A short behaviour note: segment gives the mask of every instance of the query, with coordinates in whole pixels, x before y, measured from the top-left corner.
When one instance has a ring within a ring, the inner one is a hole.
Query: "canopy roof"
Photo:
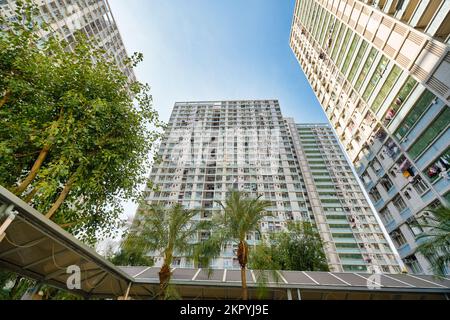
[[[4,188],[0,187],[0,226],[7,226],[3,240],[0,233],[0,268],[16,272],[21,275],[62,289],[67,290],[66,282],[71,273],[66,272],[68,267],[74,265],[81,268],[81,289],[73,291],[87,298],[93,297],[112,298],[127,296],[136,299],[152,299],[158,289],[158,267],[117,267],[98,254],[91,248],[82,243]],[[266,285],[269,298],[278,299],[370,299],[374,298],[391,299],[415,298],[420,299],[445,299],[450,292],[450,279],[438,279],[432,276],[420,275],[392,274],[374,275],[363,273],[340,273],[289,271],[282,271],[275,273],[267,271],[268,280]],[[183,298],[224,299],[236,299],[240,297],[240,270],[179,269],[174,268],[171,282]],[[250,297],[256,297],[258,271],[248,270],[247,275]],[[12,215],[16,216],[8,226],[8,219]]]

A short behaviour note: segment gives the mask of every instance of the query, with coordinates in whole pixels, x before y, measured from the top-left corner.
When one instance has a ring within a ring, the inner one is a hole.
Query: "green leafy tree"
[[[247,197],[242,193],[238,191],[232,191],[230,195],[223,204],[219,202],[222,208],[221,212],[214,215],[211,222],[210,237],[205,241],[198,244],[196,250],[195,259],[205,266],[209,266],[212,259],[218,257],[225,244],[232,243],[238,243],[237,257],[241,269],[242,299],[247,301],[248,297],[246,274],[248,261],[250,256],[249,249],[250,249],[246,239],[248,234],[255,232],[261,234],[260,229],[260,224],[263,218],[271,214],[265,210],[271,205],[270,202],[260,200],[260,197],[254,198]]]
[[[175,256],[181,256],[192,257],[196,243],[198,235],[206,226],[206,223],[199,220],[193,219],[201,211],[184,209],[181,204],[175,204],[168,208],[158,205],[142,203],[134,223],[130,229],[129,233],[122,246],[122,251],[134,253],[141,257],[150,253],[163,257],[163,263],[159,273],[160,286],[160,290],[158,294],[158,299],[167,299],[173,296],[174,292],[169,287],[171,276],[171,272],[170,267]]]
[[[448,273],[450,269],[450,208],[446,207],[440,207],[433,210],[429,210],[430,215],[427,216],[426,220],[419,224],[420,226],[427,231],[419,235],[416,240],[424,241],[418,246],[417,251],[429,259],[432,266],[432,272],[438,276],[445,277]]]
[[[280,270],[322,271],[329,271],[328,265],[325,254],[323,250],[323,244],[319,234],[309,222],[296,222],[287,224],[287,231],[271,235],[270,250],[271,256]]]
[[[0,270],[0,300],[16,300],[20,299],[30,286],[36,285],[34,281],[27,279],[15,273],[7,271]]]
[[[306,222],[292,222],[287,225],[287,231],[274,233],[259,243],[252,252],[249,267],[254,270],[258,286],[258,293],[260,297],[264,298],[267,292],[267,284],[270,277],[277,282],[281,279],[276,271],[282,270],[305,271],[329,271],[327,262],[320,236],[310,223]]]
[[[152,257],[147,256],[147,253],[137,249],[141,248],[135,248],[129,249],[121,248],[118,252],[109,259],[111,262],[118,266],[150,266],[154,265],[154,261]]]
[[[16,15],[23,18],[15,22],[1,22],[5,27],[0,36],[0,183],[31,204],[46,216],[88,243],[94,243],[98,238],[112,235],[119,227],[122,199],[139,198],[141,192],[139,186],[146,181],[146,173],[151,161],[149,157],[163,125],[159,122],[157,113],[152,107],[152,99],[149,86],[136,81],[132,82],[126,77],[113,60],[92,40],[79,33],[70,44],[52,37],[42,40],[38,34],[45,28],[34,19],[34,6],[28,1],[18,5]],[[142,59],[142,54],[136,54],[124,62],[127,67],[135,67]]]

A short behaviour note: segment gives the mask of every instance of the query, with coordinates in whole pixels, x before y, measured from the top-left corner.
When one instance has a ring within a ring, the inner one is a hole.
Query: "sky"
[[[135,70],[138,80],[149,83],[152,88],[154,106],[158,111],[162,120],[167,121],[175,101],[183,101],[267,99],[279,99],[283,116],[294,117],[297,122],[326,122],[326,118],[289,46],[289,37],[295,0],[109,0],[113,14],[129,54],[140,51],[144,56],[144,61]]]
[[[159,112],[161,120],[168,122],[174,103],[180,101],[278,99],[284,116],[293,118],[298,122],[327,122],[326,118],[289,46],[290,30],[295,2],[292,0],[109,0],[111,9],[129,54],[140,51],[144,56],[144,60],[135,70],[138,80],[147,83],[151,86],[155,109]],[[130,201],[124,205],[126,215],[129,219],[134,216],[137,206]]]

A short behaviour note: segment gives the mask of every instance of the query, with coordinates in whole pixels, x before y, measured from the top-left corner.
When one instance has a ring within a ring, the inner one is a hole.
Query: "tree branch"
[[[9,100],[11,96],[11,91],[8,89],[7,89],[4,96],[0,101],[0,108],[4,106]]]
[[[63,190],[59,196],[58,198],[50,209],[45,216],[46,218],[51,219],[54,214],[55,214],[62,204],[66,198],[70,191],[74,182],[76,181],[77,173],[74,173],[69,179],[66,184]]]

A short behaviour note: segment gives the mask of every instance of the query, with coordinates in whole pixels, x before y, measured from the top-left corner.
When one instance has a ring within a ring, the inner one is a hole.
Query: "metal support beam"
[[[92,279],[97,277],[102,274],[106,272],[102,270],[102,271],[95,273],[95,274],[88,277],[87,277],[80,282],[84,283],[82,282],[87,282]],[[96,268],[95,270],[97,270]],[[98,270],[100,270],[99,268]],[[87,285],[89,285],[88,283]]]
[[[132,285],[132,282],[130,282],[127,288],[124,298],[124,300],[128,300],[129,293]]]
[[[8,205],[6,204],[2,204],[0,207],[0,217],[4,215],[9,215],[12,211],[14,209],[14,205],[12,204]]]
[[[293,300],[292,296],[292,292],[291,289],[287,289],[287,296],[288,300]]]
[[[6,207],[6,205],[2,205],[0,212],[0,216],[5,215],[9,215],[0,227],[0,242],[5,238],[6,234],[5,232],[6,230],[15,218],[16,215],[11,211],[14,209],[14,205],[10,204],[12,205],[10,205]]]
[[[68,264],[60,269],[56,271],[46,275],[44,279],[47,280],[51,279],[65,273],[67,273],[67,268],[70,266],[75,265],[79,265],[81,270],[81,268],[83,260],[79,260],[72,263]]]
[[[22,244],[16,246],[16,247],[9,250],[5,251],[0,254],[0,258],[11,254],[21,250],[25,248],[29,248],[38,244],[48,239],[47,237],[41,237],[41,238]]]
[[[37,265],[45,262],[52,259],[54,256],[55,258],[58,255],[68,251],[67,249],[64,249],[60,251],[55,253],[53,256],[53,257],[51,256],[46,257],[30,263],[22,267],[25,269],[28,269]]]
[[[99,285],[107,278],[108,274],[106,271],[105,273],[99,281],[90,289],[88,293],[91,294],[92,292],[96,287],[97,286]]]

